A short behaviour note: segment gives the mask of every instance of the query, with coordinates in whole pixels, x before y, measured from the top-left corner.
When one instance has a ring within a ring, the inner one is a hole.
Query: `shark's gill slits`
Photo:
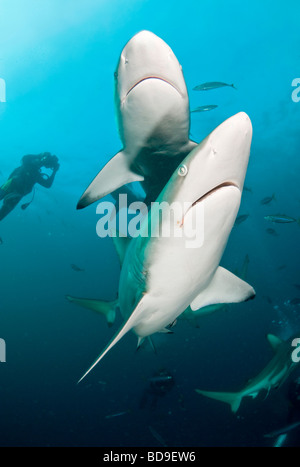
[[[148,76],[143,78],[137,82],[127,91],[126,96],[127,97],[134,88],[144,81],[151,79],[156,79],[164,82],[170,85],[171,86],[181,95],[181,93],[179,89],[172,84],[172,83],[165,79],[161,77],[157,76]]]

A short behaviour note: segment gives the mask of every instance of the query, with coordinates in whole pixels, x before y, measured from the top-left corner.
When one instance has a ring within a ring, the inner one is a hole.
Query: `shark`
[[[133,182],[140,182],[145,193],[147,204],[155,200],[178,165],[197,144],[189,139],[190,121],[189,99],[186,85],[181,66],[171,48],[160,38],[150,31],[143,30],[132,37],[122,50],[115,73],[115,105],[118,129],[123,148],[105,165],[82,195],[77,205],[77,209],[81,209],[122,187]]]
[[[249,397],[256,398],[261,391],[267,391],[267,395],[272,388],[278,388],[283,384],[290,374],[295,368],[297,364],[292,359],[292,342],[296,336],[294,336],[284,341],[278,337],[272,334],[268,334],[267,339],[271,346],[274,352],[274,356],[260,373],[254,378],[249,380],[243,389],[238,392],[212,392],[196,389],[197,393],[204,396],[230,404],[233,413],[237,412],[244,397]]]
[[[131,331],[137,335],[139,346],[145,338],[157,332],[168,332],[167,326],[175,321],[178,316],[189,306],[193,309],[198,309],[214,303],[232,303],[245,301],[254,298],[255,294],[253,287],[219,265],[240,206],[242,190],[249,159],[252,136],[252,127],[250,119],[243,111],[224,121],[194,149],[186,157],[174,172],[141,224],[140,234],[132,238],[120,237],[123,247],[118,247],[123,261],[120,277],[118,295],[118,306],[124,322],[119,330],[78,382],[82,380],[94,368],[125,334]],[[191,232],[199,232],[192,226],[201,219],[202,242],[191,241]],[[172,227],[172,235],[161,234],[168,227]],[[160,207],[164,205],[167,215],[161,216]],[[151,235],[149,235],[149,224],[151,224]],[[111,305],[117,307],[115,301]]]

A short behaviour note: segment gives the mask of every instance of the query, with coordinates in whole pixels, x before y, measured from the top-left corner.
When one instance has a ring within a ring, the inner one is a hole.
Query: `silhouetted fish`
[[[275,196],[275,194],[271,195],[273,196],[266,197],[261,200],[260,204],[265,205],[270,203],[271,201],[276,199]]]
[[[2,238],[0,236],[0,245],[2,245],[4,243]]]
[[[268,228],[267,230],[266,228],[266,232],[271,235],[274,236],[278,236],[277,232],[273,229],[272,228]]]
[[[294,288],[295,287],[300,290],[300,284],[294,284]]]
[[[233,85],[235,84],[229,84],[221,82],[207,82],[202,84],[201,84],[194,87],[193,90],[198,91],[205,91],[219,88],[224,87],[231,87],[235,89],[237,88]]]
[[[84,272],[84,269],[79,268],[77,265],[73,264],[71,264],[71,268],[75,271],[80,272]]]
[[[242,222],[246,221],[246,220],[249,216],[249,214],[243,214],[245,215],[241,215],[237,217],[234,225],[237,226],[241,224]]]
[[[190,111],[192,112],[190,113],[195,112],[193,113],[198,112],[203,112],[212,110],[218,107],[217,105],[202,105],[204,106],[200,106]]]

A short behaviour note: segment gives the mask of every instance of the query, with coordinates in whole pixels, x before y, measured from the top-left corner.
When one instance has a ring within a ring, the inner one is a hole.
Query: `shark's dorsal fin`
[[[87,375],[102,359],[117,342],[129,331],[135,326],[136,326],[140,319],[140,315],[144,307],[145,300],[146,294],[145,294],[136,307],[128,319],[117,333],[112,339],[92,365],[80,379],[78,383],[82,381]]]
[[[113,243],[120,261],[121,267],[123,264],[125,255],[128,247],[130,243],[131,239],[129,236],[125,237],[126,236],[120,236],[120,232],[113,232],[115,236],[112,236]]]
[[[278,337],[272,334],[268,334],[267,337],[267,339],[275,353],[277,351],[279,346],[282,345],[283,341]]]
[[[134,172],[130,168],[130,161],[128,156],[125,151],[120,151],[109,161],[93,180],[81,197],[77,205],[77,209],[81,209],[104,197],[106,195],[116,190],[125,184],[137,181],[143,181],[144,177]]]
[[[255,291],[250,285],[222,267],[218,267],[216,272],[208,287],[204,290],[191,302],[190,306],[193,311],[197,310],[205,306],[220,303],[238,303],[255,297]]]

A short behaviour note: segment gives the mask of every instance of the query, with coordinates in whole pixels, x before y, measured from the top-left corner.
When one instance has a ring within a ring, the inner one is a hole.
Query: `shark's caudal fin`
[[[231,406],[231,408],[232,412],[236,413],[239,408],[243,396],[241,393],[237,392],[238,393],[214,392],[204,391],[196,389],[196,392],[204,396],[217,400],[227,403]]]
[[[255,291],[251,286],[227,270],[219,266],[212,280],[206,289],[199,294],[190,304],[192,310],[194,311],[208,305],[223,303],[237,303],[249,300],[255,297]]]
[[[104,315],[106,319],[109,326],[111,326],[115,322],[116,314],[116,310],[118,306],[119,302],[118,300],[110,301],[103,301],[94,299],[78,298],[67,295],[66,299],[71,302],[96,312],[96,313]]]
[[[140,314],[144,307],[144,301],[145,295],[140,301],[133,312],[128,319],[115,336],[105,348],[99,356],[78,382],[79,384],[87,375],[103,358],[116,343],[129,331],[138,323],[140,318]]]
[[[127,155],[123,150],[114,156],[104,167],[98,174],[81,197],[77,205],[77,209],[81,209],[84,208],[124,185],[136,181],[143,181],[144,177],[134,172],[130,169],[130,163]]]

